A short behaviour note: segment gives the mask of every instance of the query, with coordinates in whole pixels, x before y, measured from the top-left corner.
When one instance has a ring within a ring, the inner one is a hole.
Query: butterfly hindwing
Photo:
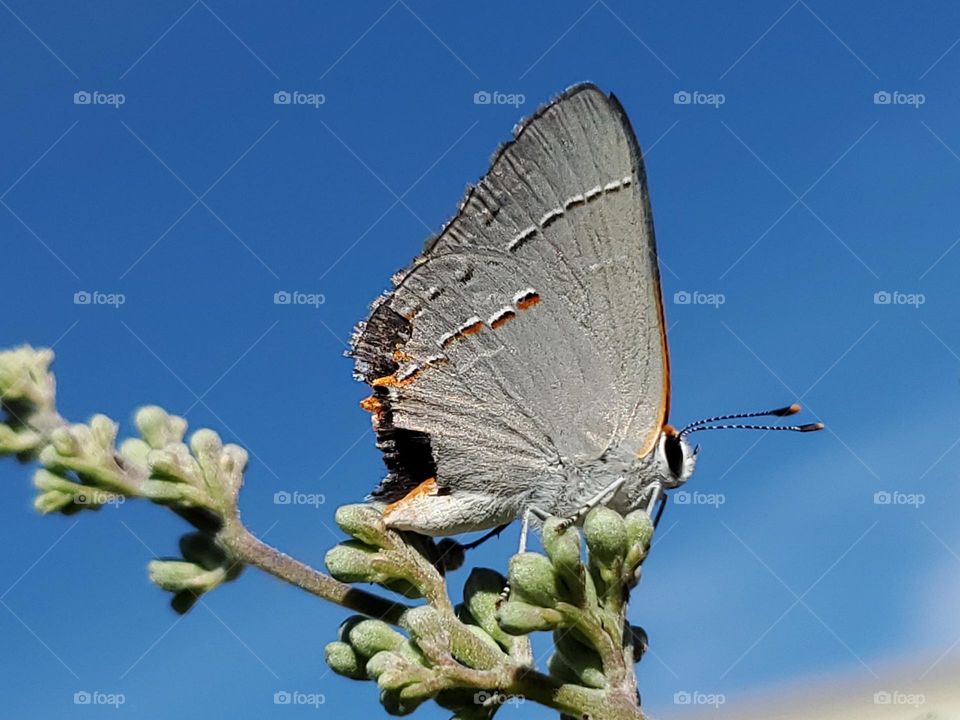
[[[358,375],[375,389],[368,408],[376,413],[379,440],[391,471],[374,495],[393,501],[431,476],[444,491],[466,490],[508,495],[534,488],[544,492],[569,480],[568,468],[597,459],[613,446],[636,453],[649,451],[665,419],[668,400],[668,367],[655,243],[642,161],[636,140],[620,104],[590,84],[574,87],[536,113],[496,155],[488,173],[468,192],[459,212],[409,268],[396,276],[394,290],[382,298],[356,334],[352,349]]]

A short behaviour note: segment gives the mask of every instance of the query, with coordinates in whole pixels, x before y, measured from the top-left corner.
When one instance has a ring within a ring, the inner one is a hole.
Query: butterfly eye
[[[677,478],[681,477],[684,461],[684,453],[679,436],[675,435],[666,435],[664,443],[664,452],[668,466],[672,474]]]

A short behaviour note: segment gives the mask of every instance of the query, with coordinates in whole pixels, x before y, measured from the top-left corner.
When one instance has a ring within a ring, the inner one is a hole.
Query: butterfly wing
[[[358,377],[372,386],[375,393],[364,404],[372,412],[389,474],[372,496],[393,502],[432,477],[441,493],[476,492],[507,497],[535,488],[562,487],[568,469],[597,459],[614,446],[642,456],[651,450],[665,421],[669,399],[668,360],[652,218],[640,148],[620,103],[592,85],[577,85],[541,109],[517,129],[514,139],[498,151],[487,174],[467,194],[456,217],[427,246],[411,267],[394,276],[394,289],[375,303],[369,320],[358,328],[352,348]]]

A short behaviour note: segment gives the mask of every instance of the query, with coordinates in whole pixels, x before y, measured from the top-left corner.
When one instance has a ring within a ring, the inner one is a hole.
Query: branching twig
[[[626,600],[654,530],[645,512],[622,516],[606,508],[593,509],[582,527],[588,552],[584,563],[579,531],[548,519],[542,532],[546,555],[527,552],[512,557],[509,568],[510,599],[500,603],[499,596],[508,579],[491,570],[475,569],[466,582],[463,605],[452,604],[436,545],[427,537],[387,529],[378,506],[348,505],[337,510],[336,522],[351,539],[331,549],[325,558],[329,576],[275,549],[254,536],[242,523],[237,503],[248,455],[241,447],[224,443],[212,430],[196,430],[185,444],[186,422],[154,406],[139,410],[134,420],[141,436],[117,443],[117,424],[102,414],[84,424],[70,424],[56,412],[52,352],[24,347],[0,354],[0,453],[41,464],[34,476],[37,510],[69,514],[139,497],[170,508],[195,528],[180,540],[181,557],[150,561],[149,576],[159,586],[173,593],[173,608],[186,613],[199,596],[234,578],[249,564],[326,600],[362,614],[343,623],[339,640],[327,646],[326,659],[335,671],[351,678],[375,680],[381,689],[381,702],[390,713],[405,714],[430,698],[463,718],[488,719],[505,700],[538,702],[569,716],[602,720],[640,720],[633,663],[642,655],[643,631],[626,623]],[[546,674],[533,668],[529,634],[553,630],[555,650]],[[409,606],[354,587],[354,583],[371,583],[424,603]]]

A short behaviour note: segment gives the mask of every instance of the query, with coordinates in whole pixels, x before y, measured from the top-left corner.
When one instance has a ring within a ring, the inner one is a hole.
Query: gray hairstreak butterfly
[[[532,514],[581,519],[589,507],[602,502],[619,511],[663,506],[664,492],[685,482],[694,470],[697,452],[685,439],[695,431],[731,428],[807,431],[821,429],[821,423],[796,426],[720,425],[723,420],[795,414],[800,406],[704,419],[677,431],[667,423],[670,399],[669,359],[652,216],[641,149],[619,100],[590,84],[575,85],[523,122],[494,156],[488,173],[466,193],[455,218],[430,240],[411,266],[393,276],[393,289],[374,302],[369,318],[355,330],[351,352],[357,377],[372,387],[372,395],[360,404],[370,412],[388,473],[370,497],[386,503],[386,524],[436,537],[498,527]]]

